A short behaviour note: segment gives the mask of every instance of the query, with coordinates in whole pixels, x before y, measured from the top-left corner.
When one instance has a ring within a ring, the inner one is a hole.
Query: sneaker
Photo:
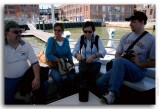
[[[108,93],[103,96],[102,97],[101,102],[102,100],[102,103],[110,104],[114,104],[115,100],[115,96],[113,92],[110,92]]]

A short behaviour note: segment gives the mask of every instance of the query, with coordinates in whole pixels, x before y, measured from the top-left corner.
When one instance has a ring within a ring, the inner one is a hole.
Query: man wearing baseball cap
[[[21,39],[21,33],[22,33],[19,27],[19,24],[14,21],[9,21],[5,26],[5,37],[4,56],[4,83],[5,91],[4,89],[5,94],[4,96],[5,100],[5,104],[12,104],[14,100],[14,97],[17,91],[18,87],[18,85],[21,81],[23,77],[23,76],[29,67],[30,67],[27,61],[27,58],[33,67],[34,74],[34,78],[31,85],[33,90],[38,90],[40,87],[40,68],[38,60],[34,52],[34,51],[29,42],[26,41]]]
[[[123,80],[125,80],[135,82],[142,80],[145,77],[146,73],[146,68],[150,68],[155,67],[155,37],[149,33],[146,32],[146,34],[134,45],[132,49],[135,52],[131,53],[132,55],[133,56],[129,59],[123,58],[128,54],[125,52],[132,43],[145,32],[145,30],[144,28],[147,22],[147,16],[142,12],[138,11],[128,18],[124,19],[127,21],[130,21],[131,33],[126,34],[121,38],[118,46],[116,50],[115,59],[114,59],[112,64],[112,68],[97,80],[97,85],[100,91],[103,95],[103,99],[102,100],[106,101],[106,103],[110,104],[114,104],[116,99],[116,97],[120,96],[120,91],[119,89],[122,84]]]

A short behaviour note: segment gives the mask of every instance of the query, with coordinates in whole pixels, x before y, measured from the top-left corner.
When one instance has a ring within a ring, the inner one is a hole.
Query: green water
[[[108,31],[107,33],[108,28],[114,28],[116,30],[114,34],[114,39],[119,39],[125,34],[131,32],[130,28],[113,27],[112,27],[96,27],[96,29],[95,34],[99,35],[102,39],[108,39],[109,37]],[[45,43],[37,38],[35,37],[23,37],[21,38],[30,42],[34,49],[36,54],[40,52],[39,51],[43,50],[44,48]],[[71,39],[77,40],[80,35],[81,37],[82,33],[83,35],[82,28],[66,28],[65,31],[70,31],[71,33]],[[154,35],[155,37],[155,31],[147,29],[147,31]],[[106,46],[108,41],[103,41],[104,45]],[[53,32],[53,30],[46,30],[46,32]],[[113,43],[116,45],[120,42],[116,41]]]
[[[131,29],[129,28],[115,27],[96,27],[96,29],[95,34],[99,35],[102,39],[108,39],[109,37],[108,31],[107,33],[108,28],[114,28],[116,30],[113,36],[114,36],[114,39],[120,39],[124,34],[132,32],[131,31]],[[83,34],[82,28],[66,28],[65,31],[70,31],[71,33],[71,38],[77,40],[77,38]],[[155,36],[155,31],[148,29],[146,30]],[[104,45],[107,45],[108,41],[103,41]],[[120,42],[117,41],[115,41],[114,44],[116,45]],[[47,32],[53,32],[53,30],[47,30]]]

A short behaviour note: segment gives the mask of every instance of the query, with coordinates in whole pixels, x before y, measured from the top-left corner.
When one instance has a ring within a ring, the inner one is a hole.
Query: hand
[[[86,63],[91,63],[94,58],[94,55],[92,55],[87,58]]]
[[[56,62],[60,62],[59,58],[56,57],[55,60]]]
[[[81,54],[77,54],[76,58],[79,62],[80,61],[83,59]]]
[[[121,54],[121,57],[123,57],[127,54],[125,52]]]
[[[32,90],[36,90],[40,88],[40,78],[34,78],[34,80],[32,82]]]
[[[138,58],[138,54],[135,52],[131,54],[135,55],[130,59],[130,60],[137,65],[140,66],[139,59]]]

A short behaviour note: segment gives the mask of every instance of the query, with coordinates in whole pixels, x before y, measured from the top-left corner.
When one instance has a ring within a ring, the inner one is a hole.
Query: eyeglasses
[[[15,33],[13,34],[17,34],[22,33],[22,30],[17,31],[19,30],[15,30],[11,32]]]
[[[84,33],[92,33],[92,31],[84,31]]]
[[[62,32],[61,31],[63,30],[59,29],[54,29],[54,31]]]

